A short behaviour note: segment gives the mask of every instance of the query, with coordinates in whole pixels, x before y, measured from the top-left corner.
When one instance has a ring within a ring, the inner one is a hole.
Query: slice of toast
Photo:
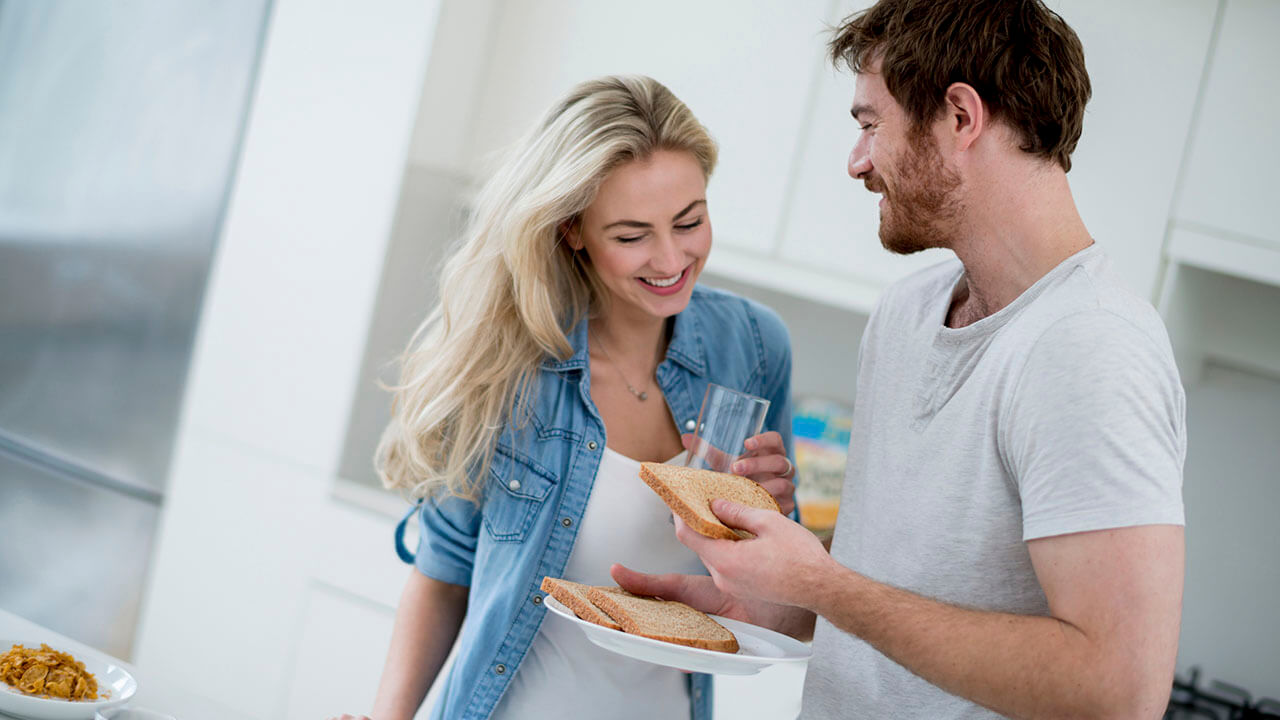
[[[640,476],[687,525],[704,536],[715,538],[735,540],[753,537],[750,533],[730,528],[720,521],[710,507],[711,500],[721,498],[757,508],[782,512],[770,493],[750,479],[735,475],[660,463],[641,462]]]
[[[616,630],[623,629],[618,623],[613,621],[609,615],[590,600],[587,593],[591,586],[547,576],[541,583],[541,590],[549,594],[571,610],[581,619]],[[619,587],[600,587],[599,590],[612,593],[626,593]]]
[[[588,598],[612,617],[628,633],[676,644],[723,652],[737,653],[739,646],[733,633],[705,614],[681,602],[635,596],[628,593],[609,592],[605,589],[592,587],[587,592]]]

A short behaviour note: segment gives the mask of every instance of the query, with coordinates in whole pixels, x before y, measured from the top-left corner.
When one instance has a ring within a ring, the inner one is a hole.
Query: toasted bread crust
[[[596,605],[588,599],[587,593],[591,586],[547,576],[542,579],[541,590],[549,594],[570,609],[581,619],[615,630],[621,630],[622,626],[613,620],[606,611]],[[600,588],[605,592],[621,591],[617,588]]]
[[[640,477],[684,522],[697,532],[711,538],[734,540],[752,538],[750,533],[728,527],[718,520],[709,507],[711,497],[719,497],[762,509],[771,509],[780,513],[781,509],[770,494],[755,482],[740,476],[655,463],[641,463]],[[676,490],[665,476],[696,481],[704,484],[709,490],[710,497],[698,496],[693,498]],[[692,502],[707,502],[707,511],[705,515],[696,510]]]
[[[705,614],[687,605],[674,601],[639,597],[606,592],[601,588],[590,588],[587,593],[591,601],[614,617],[625,631],[631,634],[680,645],[721,652],[736,653],[739,649],[739,645],[733,633]],[[673,620],[686,626],[684,634],[672,634],[680,628],[657,628]]]

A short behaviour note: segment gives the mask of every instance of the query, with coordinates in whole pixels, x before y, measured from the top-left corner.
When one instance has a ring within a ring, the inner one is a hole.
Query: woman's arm
[[[469,588],[436,580],[413,568],[404,588],[397,611],[391,642],[372,714],[373,720],[410,720],[419,708],[453,645],[465,616]]]

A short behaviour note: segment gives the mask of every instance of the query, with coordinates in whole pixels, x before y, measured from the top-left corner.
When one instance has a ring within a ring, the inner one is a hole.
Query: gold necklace
[[[641,401],[647,400],[647,391],[639,391],[633,386],[630,383],[622,372],[619,365],[612,359],[604,345],[595,333],[589,329],[589,333],[595,340],[597,346],[601,351],[608,363],[613,366],[615,370],[626,386],[628,391]]]

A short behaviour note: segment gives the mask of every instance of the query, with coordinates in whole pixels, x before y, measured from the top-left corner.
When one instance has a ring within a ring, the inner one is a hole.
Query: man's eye
[[[871,129],[872,125],[870,123],[866,123],[864,124],[860,124],[860,130],[865,132],[866,131],[870,129]]]
[[[675,227],[681,230],[691,230],[701,225],[703,221],[701,217],[699,219],[687,224],[677,225]]]

